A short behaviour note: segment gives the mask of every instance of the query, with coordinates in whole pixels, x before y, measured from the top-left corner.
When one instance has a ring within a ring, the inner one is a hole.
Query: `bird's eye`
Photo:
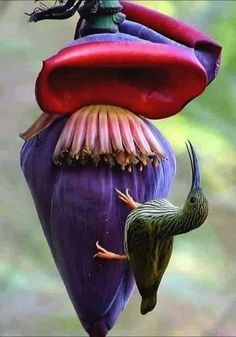
[[[195,197],[191,197],[190,199],[190,203],[192,203],[192,204],[196,202],[196,198]]]

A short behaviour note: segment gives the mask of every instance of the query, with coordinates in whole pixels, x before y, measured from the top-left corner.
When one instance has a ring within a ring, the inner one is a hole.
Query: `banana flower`
[[[220,46],[207,36],[188,25],[162,14],[132,3],[123,2],[123,9],[126,19],[119,24],[119,32],[114,34],[106,32],[81,36],[80,32],[84,20],[79,21],[76,31],[75,40],[45,61],[36,82],[36,99],[43,113],[39,118],[22,136],[25,140],[21,153],[21,167],[32,194],[41,224],[53,257],[81,323],[90,336],[105,336],[115,323],[128,301],[134,289],[134,279],[127,261],[113,262],[94,258],[97,240],[110,251],[123,252],[124,226],[129,210],[118,198],[115,189],[124,190],[129,189],[134,199],[141,203],[153,199],[167,197],[175,175],[175,156],[166,138],[146,118],[157,119],[175,115],[192,99],[202,93],[215,76],[219,68]]]

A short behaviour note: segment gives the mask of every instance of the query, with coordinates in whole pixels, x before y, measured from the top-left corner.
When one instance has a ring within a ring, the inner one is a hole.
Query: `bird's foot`
[[[99,251],[94,256],[94,258],[97,257],[110,260],[123,260],[127,259],[127,257],[126,255],[122,255],[116,254],[112,252],[108,251],[101,246],[100,247],[98,240],[96,243],[96,246]]]
[[[130,208],[135,209],[139,207],[141,205],[135,201],[134,200],[131,196],[130,197],[129,191],[130,190],[126,189],[126,193],[125,194],[120,191],[117,188],[116,191],[118,194],[119,199],[120,199],[127,204]]]

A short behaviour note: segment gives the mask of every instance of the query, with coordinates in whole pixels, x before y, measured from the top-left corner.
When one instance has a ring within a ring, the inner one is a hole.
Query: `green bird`
[[[142,204],[135,202],[126,189],[126,195],[117,190],[119,198],[126,203],[133,209],[127,217],[125,225],[125,234],[124,245],[126,255],[120,255],[105,250],[97,241],[96,246],[100,251],[94,256],[109,259],[129,259],[130,264],[139,291],[142,298],[140,313],[145,314],[153,310],[156,304],[158,288],[171,256],[173,244],[173,236],[185,233],[197,228],[203,224],[207,217],[208,213],[208,203],[203,193],[201,186],[201,176],[198,159],[195,150],[189,140],[186,145],[191,164],[192,174],[192,182],[190,191],[183,207],[179,207],[175,206],[165,199],[161,199],[149,201]]]

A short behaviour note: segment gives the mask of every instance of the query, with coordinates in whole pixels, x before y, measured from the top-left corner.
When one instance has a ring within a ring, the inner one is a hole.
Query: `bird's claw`
[[[108,251],[100,245],[98,241],[96,242],[96,246],[99,251],[92,257],[96,258],[97,257],[110,260],[122,260],[127,259],[126,255],[122,255],[116,254],[112,252]]]
[[[127,188],[125,192],[125,194],[121,192],[121,191],[116,188],[117,189],[115,189],[118,194],[119,199],[126,203],[129,207],[133,209],[138,208],[140,204],[134,201],[134,200],[129,193],[129,189]]]
[[[95,254],[94,257],[94,258],[97,257],[103,257],[109,252],[99,244],[99,241],[97,241],[96,244],[97,249],[100,250],[100,251]]]

